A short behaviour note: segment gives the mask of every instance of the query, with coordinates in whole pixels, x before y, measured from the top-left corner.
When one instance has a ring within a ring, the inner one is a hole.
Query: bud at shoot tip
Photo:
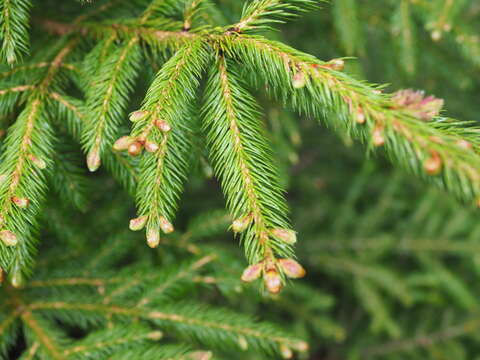
[[[90,172],[94,172],[100,167],[101,163],[100,155],[99,154],[98,150],[95,149],[90,151],[87,156],[87,166]]]
[[[18,241],[17,236],[11,231],[7,230],[4,230],[0,231],[0,240],[7,246],[13,246],[17,245]]]
[[[133,141],[135,141],[132,137],[128,136],[123,136],[118,139],[117,139],[113,145],[113,149],[116,151],[122,151],[127,150],[130,145],[131,145]]]
[[[282,281],[279,274],[278,273],[275,269],[270,269],[264,276],[264,283],[268,291],[272,294],[278,294],[282,288]]]
[[[160,242],[160,232],[156,229],[150,228],[152,229],[148,229],[147,234],[147,243],[149,247],[154,248],[158,247],[158,246]]]
[[[263,269],[263,265],[262,263],[258,263],[249,266],[245,269],[241,277],[241,280],[245,282],[251,282],[259,278]]]
[[[146,111],[139,110],[132,112],[129,117],[130,121],[135,122],[141,120],[147,116],[148,114],[148,112]]]
[[[278,262],[280,268],[283,272],[286,275],[291,278],[300,278],[305,276],[306,272],[304,268],[296,261],[292,259],[280,259]]]
[[[288,244],[293,244],[297,242],[296,234],[293,230],[281,228],[275,228],[270,231],[271,235],[277,239],[282,241]]]
[[[148,219],[148,216],[141,216],[130,220],[129,227],[130,230],[134,231],[138,231],[144,228],[146,223]]]
[[[160,223],[160,227],[162,231],[166,234],[172,233],[174,231],[174,227],[173,226],[165,217],[161,216],[159,219]]]

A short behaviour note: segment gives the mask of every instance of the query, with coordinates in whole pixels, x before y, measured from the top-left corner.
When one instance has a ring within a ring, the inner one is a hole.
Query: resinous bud
[[[45,169],[47,166],[46,162],[42,159],[39,158],[32,154],[31,155],[30,153],[29,158],[36,167],[40,169]]]
[[[188,359],[191,360],[208,360],[212,359],[213,354],[209,351],[197,351],[192,353],[191,352],[188,356]]]
[[[130,145],[135,141],[135,139],[129,136],[122,136],[118,140],[117,139],[113,145],[113,149],[117,151],[122,151],[127,150]]]
[[[288,258],[290,259],[281,259],[277,262],[280,268],[283,272],[284,274],[291,278],[300,278],[305,276],[306,272],[304,268],[296,261],[292,259]]]
[[[157,229],[153,228],[147,230],[147,243],[149,247],[154,248],[158,247],[158,246],[160,242],[160,233]]]
[[[296,243],[297,240],[295,231],[289,229],[279,228],[275,228],[270,231],[270,232],[272,236],[288,244],[292,244]]]
[[[329,64],[332,70],[338,71],[342,71],[344,69],[345,65],[345,61],[342,59],[334,59],[330,61]]]
[[[171,131],[171,127],[165,120],[157,119],[154,124],[155,124],[156,127],[163,132],[166,133]]]
[[[276,270],[274,269],[270,269],[272,270],[268,270],[264,276],[264,282],[265,286],[270,293],[273,294],[278,294],[282,288],[283,284],[280,276]]]
[[[160,331],[154,331],[148,334],[148,339],[155,341],[162,339],[163,335],[164,334]]]
[[[159,219],[160,225],[161,230],[166,234],[172,233],[174,231],[174,227],[173,226],[165,217],[161,216]]]
[[[23,198],[15,196],[14,195],[11,199],[14,204],[18,207],[20,208],[24,208],[28,207],[29,203],[30,202],[28,198]]]
[[[148,216],[144,215],[146,216],[141,216],[130,220],[129,225],[129,229],[133,231],[138,231],[144,228],[148,219]]]
[[[238,341],[239,347],[244,351],[246,351],[248,348],[248,343],[244,336],[239,336]]]
[[[95,149],[90,151],[87,156],[87,166],[90,172],[95,172],[100,167],[101,163],[100,155],[99,154],[98,150]]]
[[[7,246],[13,246],[17,245],[18,241],[17,236],[11,231],[7,230],[4,230],[0,231],[0,240]]]
[[[18,288],[22,287],[24,280],[23,282],[23,277],[21,271],[20,271],[16,270],[18,271],[13,272],[10,279],[11,283],[14,288]]]
[[[385,139],[383,134],[383,130],[380,128],[378,127],[374,129],[372,136],[372,141],[374,145],[374,146],[379,147],[384,145],[385,143]]]
[[[249,225],[251,221],[251,216],[249,215],[247,215],[240,218],[236,219],[232,222],[232,229],[235,233],[239,233],[244,231]]]
[[[153,153],[159,150],[159,145],[157,143],[150,141],[147,140],[144,145],[147,152]]]
[[[146,111],[141,110],[137,110],[137,111],[132,112],[129,116],[130,121],[134,122],[139,121],[145,118],[148,114],[148,112]]]
[[[293,357],[293,353],[291,349],[287,346],[285,344],[281,344],[280,347],[280,352],[283,359],[290,359]]]
[[[303,88],[306,84],[306,80],[305,75],[302,71],[298,71],[300,72],[295,73],[292,79],[292,84],[294,88],[298,89]]]
[[[441,171],[442,165],[442,161],[439,155],[435,153],[433,153],[424,163],[424,168],[428,175],[436,175]]]
[[[141,152],[143,148],[143,146],[140,142],[136,141],[133,141],[128,147],[128,154],[132,156],[138,156]]]
[[[262,263],[258,263],[249,266],[245,269],[241,277],[241,280],[245,282],[251,282],[259,278],[262,272],[263,268],[263,264]]]

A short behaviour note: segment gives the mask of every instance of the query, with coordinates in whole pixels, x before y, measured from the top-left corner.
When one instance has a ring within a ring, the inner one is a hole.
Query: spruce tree
[[[317,359],[471,359],[478,354],[478,271],[476,208],[480,203],[480,145],[474,99],[478,85],[474,77],[480,64],[479,5],[473,0],[365,0],[255,0],[245,1],[181,0],[120,0],[62,1],[0,0],[0,125],[2,129],[0,169],[0,359]]]

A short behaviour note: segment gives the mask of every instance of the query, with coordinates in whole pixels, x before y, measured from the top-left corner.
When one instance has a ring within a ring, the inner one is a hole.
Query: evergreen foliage
[[[243,2],[203,0],[140,0],[44,1],[40,4],[24,0],[0,0],[0,125],[4,130],[0,162],[0,283],[0,359],[220,359],[307,358],[309,339],[313,358],[378,359],[436,359],[440,353],[451,359],[470,359],[477,355],[479,326],[476,293],[478,229],[475,212],[442,195],[445,191],[467,206],[480,204],[478,124],[468,120],[477,116],[471,105],[479,87],[473,76],[480,65],[478,4],[470,0],[394,1],[252,0]],[[362,149],[383,154],[405,172],[392,171],[380,155],[375,161],[361,157]],[[245,249],[246,267],[229,237],[230,229]],[[310,119],[315,119],[334,130],[334,135],[322,133]],[[409,174],[438,186],[429,190],[413,181]],[[215,210],[222,204],[211,178],[216,178],[227,210]],[[296,258],[310,271],[306,281],[289,282],[306,274]],[[424,88],[443,98],[427,95],[410,87]],[[139,245],[142,235],[153,250]],[[247,284],[262,277],[260,288]],[[253,320],[253,313],[262,314],[261,321]],[[298,229],[301,246],[296,246]]]

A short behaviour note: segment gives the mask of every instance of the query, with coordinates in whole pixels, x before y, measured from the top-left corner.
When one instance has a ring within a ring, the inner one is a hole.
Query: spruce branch
[[[241,233],[248,262],[263,269],[267,288],[273,292],[278,292],[281,288],[277,265],[277,257],[291,257],[293,252],[290,240],[277,234],[288,234],[287,209],[278,180],[271,155],[266,145],[267,141],[258,118],[258,110],[253,98],[242,86],[239,76],[231,69],[223,56],[219,55],[215,66],[210,73],[203,108],[204,125],[211,161],[227,198],[227,206],[235,220],[233,224],[233,231]],[[272,276],[272,282],[267,281]]]
[[[141,60],[140,49],[138,46],[138,37],[133,37],[123,46],[117,49],[102,63],[93,81],[94,84],[87,93],[87,112],[88,116],[83,127],[82,140],[87,157],[87,164],[90,171],[96,171],[100,165],[102,156],[112,144],[118,132],[118,128],[120,124],[121,116],[127,104],[128,94],[131,92]]]
[[[9,130],[5,141],[0,172],[3,178],[0,188],[0,215],[2,222],[2,240],[0,244],[0,268],[9,272],[13,283],[18,286],[22,283],[22,273],[28,274],[32,267],[35,238],[35,229],[36,219],[46,188],[46,177],[44,169],[51,167],[51,159],[53,151],[53,133],[50,125],[45,117],[44,110],[46,106],[46,93],[52,85],[64,59],[76,44],[76,40],[70,40],[61,48],[35,89],[17,120]]]
[[[191,103],[195,100],[196,90],[199,84],[198,80],[209,59],[207,50],[202,42],[193,42],[179,50],[161,69],[148,90],[141,109],[131,114],[131,119],[135,121],[131,136],[119,140],[116,145],[118,149],[128,149],[129,154],[137,156],[145,146],[146,151],[142,156],[140,163],[139,185],[137,191],[138,218],[131,221],[131,229],[139,230],[146,226],[148,244],[153,247],[157,246],[160,239],[160,228],[165,234],[173,231],[172,221],[187,173],[190,156],[192,130],[195,116],[191,108]]]
[[[360,81],[355,80],[336,70],[343,65],[343,61],[322,62],[309,55],[300,52],[280,43],[260,37],[242,35],[225,37],[221,46],[230,56],[250,65],[252,70],[261,75],[274,95],[301,112],[311,116],[323,118],[334,127],[342,130],[368,144],[370,148],[384,147],[389,156],[414,173],[444,187],[463,200],[476,203],[480,194],[480,187],[478,169],[480,168],[479,147],[477,136],[478,128],[468,122],[463,122],[436,116],[436,112],[430,113],[428,107],[433,98],[424,99],[425,109],[413,110],[390,95],[382,93],[379,89]],[[402,99],[409,93],[398,94]]]
[[[239,22],[233,25],[227,27],[229,32],[242,33],[258,30],[262,30],[271,29],[270,25],[284,22],[282,21],[296,16],[299,13],[318,7],[323,0],[260,0],[256,1],[245,2],[241,18]]]
[[[29,37],[28,33],[29,23],[29,11],[31,6],[31,2],[27,0],[0,0],[0,38],[1,44],[0,55],[0,59],[11,65],[18,61],[20,57],[28,52],[29,44]]]

